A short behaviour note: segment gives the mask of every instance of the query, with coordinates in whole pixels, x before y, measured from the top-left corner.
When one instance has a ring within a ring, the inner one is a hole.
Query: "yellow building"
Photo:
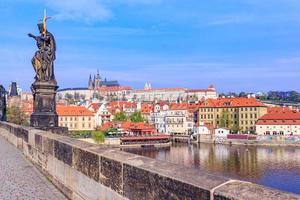
[[[267,113],[267,107],[255,98],[246,98],[228,98],[208,99],[203,102],[199,109],[197,113],[197,117],[200,122],[209,123],[216,127],[226,127],[236,131],[240,130],[241,131],[254,131],[256,122],[260,117]]]
[[[71,131],[84,130],[94,130],[95,128],[95,124],[94,115],[91,111],[84,107],[80,106],[66,106],[58,105],[57,108],[57,113],[59,117],[59,126],[66,127]]]

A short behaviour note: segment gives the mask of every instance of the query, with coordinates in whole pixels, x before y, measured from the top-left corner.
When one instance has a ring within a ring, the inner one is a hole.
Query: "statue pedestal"
[[[68,128],[62,127],[58,127],[58,116],[56,112],[56,92],[58,88],[57,84],[55,80],[51,81],[37,81],[33,83],[31,88],[33,93],[33,112],[30,118],[30,125],[33,127],[40,129],[54,132],[62,134],[63,133],[67,133]]]

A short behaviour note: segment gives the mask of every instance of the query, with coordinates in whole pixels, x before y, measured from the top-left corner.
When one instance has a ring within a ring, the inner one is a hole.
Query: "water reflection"
[[[217,174],[247,181],[255,182],[264,185],[300,194],[300,149],[292,147],[275,147],[233,146],[221,145],[201,144],[197,145],[177,144],[173,144],[172,147],[160,149],[127,149],[127,151],[160,160],[176,163],[182,165],[204,169]]]

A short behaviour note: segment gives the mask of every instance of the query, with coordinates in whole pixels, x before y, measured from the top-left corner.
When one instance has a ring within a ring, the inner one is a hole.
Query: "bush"
[[[23,111],[21,107],[15,106],[10,106],[12,107],[8,107],[7,112],[7,120],[8,122],[20,125],[28,126],[29,124],[29,116],[26,115],[24,111]]]
[[[103,143],[105,140],[105,133],[102,131],[93,131],[92,133],[92,137],[94,141],[98,144]]]
[[[92,131],[71,131],[70,134],[72,138],[91,138],[92,136]]]

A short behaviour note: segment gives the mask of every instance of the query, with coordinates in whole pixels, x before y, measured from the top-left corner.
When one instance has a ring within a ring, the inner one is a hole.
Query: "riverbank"
[[[243,135],[231,134],[226,136],[228,137],[215,137],[210,134],[205,134],[201,135],[200,135],[194,140],[189,141],[189,137],[187,136],[186,135],[185,140],[181,139],[182,140],[173,140],[176,142],[180,141],[184,141],[194,143],[202,143],[215,144],[236,145],[257,146],[283,146],[300,147],[300,136],[296,135],[297,136],[272,136],[266,135],[268,136],[247,135]]]

